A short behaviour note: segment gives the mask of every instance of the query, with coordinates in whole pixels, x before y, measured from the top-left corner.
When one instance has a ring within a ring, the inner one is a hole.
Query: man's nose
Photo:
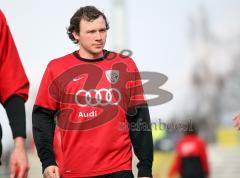
[[[97,40],[101,40],[102,39],[101,35],[99,31],[98,32],[97,30],[95,39]]]

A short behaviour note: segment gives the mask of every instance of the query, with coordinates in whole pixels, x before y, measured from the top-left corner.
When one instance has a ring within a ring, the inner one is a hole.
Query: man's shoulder
[[[70,54],[67,54],[63,56],[55,58],[51,60],[50,61],[48,64],[48,66],[53,66],[66,64],[68,61],[68,60],[72,58],[72,53],[68,53]]]
[[[69,68],[70,65],[71,67],[71,63],[68,61],[71,61],[72,55],[71,55],[72,53],[59,57],[55,58],[51,60],[47,63],[46,70],[51,71],[51,73],[53,73],[57,75],[60,73],[62,73],[65,69]]]
[[[73,57],[72,53],[69,53],[63,56],[57,57],[51,60],[50,63],[59,63],[64,62],[68,59],[72,58]]]

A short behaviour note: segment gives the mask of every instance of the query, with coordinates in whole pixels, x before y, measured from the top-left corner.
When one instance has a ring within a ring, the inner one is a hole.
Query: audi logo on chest
[[[81,89],[76,92],[74,99],[76,104],[77,104],[82,107],[91,106],[95,106],[99,105],[103,106],[110,105],[117,105],[121,100],[121,94],[119,90],[115,88],[108,88],[110,89],[104,88],[100,88],[102,89],[93,89],[87,90]],[[80,101],[81,99],[81,103]]]

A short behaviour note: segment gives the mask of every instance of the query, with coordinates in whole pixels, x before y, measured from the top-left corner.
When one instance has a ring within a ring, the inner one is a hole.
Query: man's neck
[[[80,48],[79,52],[79,56],[83,58],[91,60],[91,59],[95,59],[99,58],[103,56],[103,51],[99,53],[93,54],[95,53],[90,53],[84,50],[81,50]]]

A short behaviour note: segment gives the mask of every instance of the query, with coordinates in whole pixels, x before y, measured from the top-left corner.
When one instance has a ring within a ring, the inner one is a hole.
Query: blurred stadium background
[[[133,52],[133,57],[141,71],[159,72],[168,76],[168,80],[161,88],[172,93],[174,97],[171,101],[160,105],[150,107],[150,111],[152,122],[160,124],[160,129],[153,129],[155,150],[154,161],[154,178],[166,178],[166,173],[172,161],[174,154],[174,147],[180,135],[180,130],[162,129],[161,124],[175,122],[179,123],[188,120],[192,120],[198,123],[200,134],[208,143],[208,152],[210,164],[211,178],[238,178],[240,173],[240,139],[239,132],[233,127],[232,120],[236,112],[240,111],[240,10],[240,0],[219,0],[167,1],[109,0],[95,1],[97,0],[67,1],[48,0],[38,1],[24,0],[26,1],[0,1],[0,7],[5,12],[26,71],[31,83],[30,97],[27,103],[28,150],[30,165],[30,178],[42,178],[40,164],[33,146],[31,130],[31,112],[38,86],[47,63],[52,59],[70,52],[77,48],[67,38],[65,29],[73,12],[81,6],[88,5],[94,5],[105,12],[110,22],[109,37],[106,48],[118,51],[130,48]],[[3,140],[4,148],[3,164],[7,165],[12,144],[11,134],[5,112],[1,107],[0,112],[0,118],[3,128],[4,136]],[[0,171],[0,177],[5,178],[8,174],[7,166],[1,166]],[[146,96],[150,98],[155,96]],[[133,163],[136,164],[136,158]]]

